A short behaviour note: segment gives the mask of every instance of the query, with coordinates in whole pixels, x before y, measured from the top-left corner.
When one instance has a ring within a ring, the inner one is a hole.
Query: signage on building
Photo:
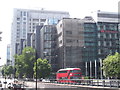
[[[118,33],[118,31],[106,30],[101,30],[100,32],[112,33]]]

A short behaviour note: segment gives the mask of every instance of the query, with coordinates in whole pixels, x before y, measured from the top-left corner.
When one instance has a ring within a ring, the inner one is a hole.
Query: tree
[[[21,55],[15,55],[15,64],[16,72],[16,76],[22,78],[23,77],[32,78],[34,73],[33,71],[34,63],[36,60],[35,53],[35,49],[34,49],[30,47],[25,47],[27,48],[24,48]]]
[[[4,67],[2,69],[2,75],[5,76],[11,76],[12,73],[13,75],[13,66],[9,65],[9,66],[4,65]]]
[[[50,75],[51,67],[51,66],[47,60],[45,59],[41,60],[43,59],[38,58],[37,61],[37,77],[40,78],[45,78],[49,76]],[[34,75],[36,78],[36,61],[34,64],[34,69],[33,67],[34,71]]]
[[[106,57],[103,61],[103,67],[102,68],[104,72],[104,74],[106,77],[119,78],[120,76],[120,54],[119,53],[115,53],[115,55],[110,55]]]

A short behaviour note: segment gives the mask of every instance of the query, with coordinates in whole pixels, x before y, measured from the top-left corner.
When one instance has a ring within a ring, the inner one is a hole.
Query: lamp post
[[[86,65],[86,78],[88,74],[87,69],[87,61],[85,67]]]
[[[90,60],[90,79],[92,76],[92,62]]]
[[[85,65],[86,73],[85,71],[86,78],[88,75],[88,62],[86,60]],[[85,48],[85,46],[83,47],[84,55],[85,56],[86,51],[85,53],[86,46]],[[87,56],[88,56],[88,55],[87,54]]]
[[[37,90],[37,57],[36,59],[36,90]]]

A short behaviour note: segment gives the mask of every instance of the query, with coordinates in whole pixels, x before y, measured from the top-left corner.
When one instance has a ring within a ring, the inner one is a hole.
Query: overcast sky
[[[0,61],[0,65],[3,65],[5,63],[6,59],[7,44],[10,44],[11,34],[10,36],[11,32],[11,26],[13,14],[13,8],[19,8],[30,9],[34,8],[35,9],[39,9],[44,8],[46,10],[50,10],[63,11],[67,11],[69,12],[71,17],[76,18],[83,18],[85,16],[89,16],[91,12],[94,12],[98,10],[105,11],[113,12],[117,12],[118,10],[118,4],[119,0],[1,0],[0,3],[0,31],[4,32],[0,36],[2,36],[2,41],[0,43],[0,55],[1,59]]]

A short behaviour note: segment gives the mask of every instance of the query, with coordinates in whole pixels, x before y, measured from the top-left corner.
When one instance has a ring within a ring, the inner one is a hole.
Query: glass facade
[[[87,61],[94,61],[98,58],[96,57],[97,55],[97,51],[96,53],[97,49],[96,46],[97,48],[97,37],[96,39],[97,34],[97,30],[96,23],[84,23],[84,42],[85,44],[83,48],[83,52],[84,52],[83,56],[83,60],[84,62]]]
[[[99,51],[98,55],[98,59],[104,59],[107,55],[112,54],[116,53],[114,52],[119,52],[119,36],[118,23],[103,22],[99,22],[97,23],[98,29],[98,53]]]
[[[42,43],[43,50],[42,54],[43,52],[43,57],[41,58],[46,58],[52,66],[52,70],[55,71],[59,70],[58,69],[58,60],[57,62],[58,58],[57,60],[58,55],[57,50],[57,30],[55,26],[56,25],[45,25],[45,27],[44,25],[42,29],[43,37],[41,37],[42,39],[43,45]]]

